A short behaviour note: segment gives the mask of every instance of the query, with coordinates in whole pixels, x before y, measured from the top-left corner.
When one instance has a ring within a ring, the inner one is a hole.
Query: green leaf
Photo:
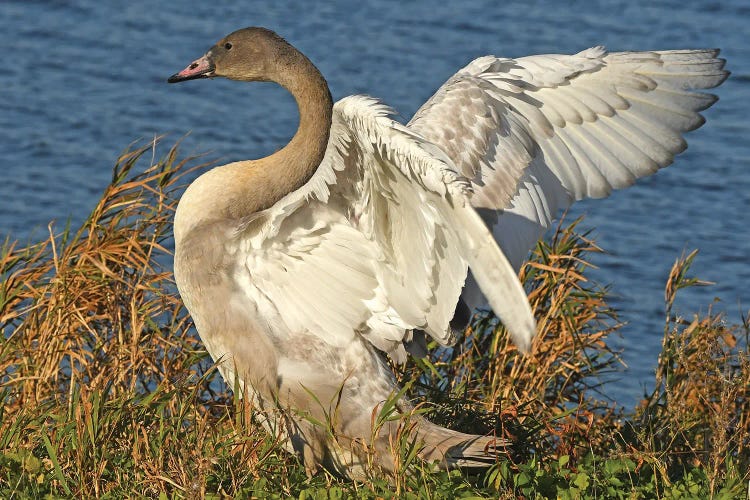
[[[42,436],[43,441],[54,467],[56,476],[58,480],[67,494],[72,496],[72,493],[68,485],[64,475],[59,464],[58,459],[50,440],[45,431],[43,431]]]
[[[586,490],[589,485],[589,477],[587,473],[583,472],[579,472],[573,482],[577,486],[582,490]]]

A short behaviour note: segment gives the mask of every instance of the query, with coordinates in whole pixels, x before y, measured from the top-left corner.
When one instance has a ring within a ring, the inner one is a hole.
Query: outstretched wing
[[[261,308],[268,307],[263,316],[285,321],[290,332],[305,332],[344,349],[356,334],[400,360],[405,354],[403,343],[409,340],[413,329],[422,329],[442,344],[451,344],[453,337],[450,324],[469,266],[487,279],[479,283],[493,306],[522,348],[527,348],[535,328],[526,296],[513,270],[475,210],[469,205],[470,185],[442,151],[417,134],[391,119],[387,108],[372,99],[354,95],[335,104],[329,144],[323,162],[306,185],[282,199],[248,226],[242,255],[248,255],[239,280]]]
[[[629,186],[636,180],[670,164],[676,155],[687,147],[682,134],[698,127],[705,121],[699,113],[715,102],[716,96],[693,91],[717,86],[728,76],[717,50],[691,50],[608,53],[600,46],[572,55],[541,55],[508,60],[489,56],[477,59],[453,76],[415,115],[408,127],[442,148],[453,161],[461,174],[470,179],[474,188],[473,206],[494,210],[483,213],[512,264],[518,268],[536,241],[550,225],[561,209],[582,198],[607,196],[612,190]]]

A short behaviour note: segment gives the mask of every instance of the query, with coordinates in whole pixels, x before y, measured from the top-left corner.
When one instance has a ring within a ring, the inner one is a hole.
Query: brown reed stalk
[[[722,314],[714,314],[710,308],[705,316],[693,315],[692,319],[686,319],[673,312],[678,290],[692,286],[703,286],[711,284],[687,275],[698,251],[694,251],[675,260],[665,287],[665,334],[656,374],[655,390],[642,403],[636,411],[637,434],[642,448],[650,454],[658,454],[662,461],[661,472],[667,476],[676,474],[688,467],[699,467],[707,471],[712,495],[729,473],[750,480],[750,357],[748,353],[750,327],[746,318],[741,326],[728,325]]]
[[[156,142],[124,152],[114,169],[112,181],[85,223],[56,232],[52,225],[47,240],[25,246],[7,240],[0,250],[0,494],[9,497],[159,497],[255,496],[267,493],[298,497],[307,486],[325,494],[385,496],[394,480],[374,475],[366,485],[348,485],[326,474],[308,480],[304,468],[253,420],[253,409],[220,382],[177,295],[171,272],[171,221],[178,196],[194,169],[206,167],[178,157],[176,145],[155,162]],[[528,461],[550,481],[568,485],[565,468],[584,470],[593,479],[599,471],[588,469],[583,456],[632,460],[640,465],[633,470],[623,461],[633,488],[642,476],[659,484],[646,491],[660,493],[688,467],[698,466],[707,472],[710,493],[740,490],[732,481],[750,480],[750,364],[747,353],[749,322],[735,328],[713,313],[686,321],[673,313],[674,293],[697,282],[686,276],[693,255],[676,263],[667,285],[665,338],[654,391],[633,417],[600,398],[601,379],[620,362],[605,340],[621,326],[602,288],[587,282],[588,255],[601,251],[592,240],[576,232],[579,220],[558,228],[550,243],[540,243],[522,273],[539,326],[532,354],[523,355],[512,345],[503,327],[490,315],[478,316],[453,350],[433,349],[429,357],[396,368],[415,399],[433,401],[430,419],[472,433],[495,433],[518,443],[508,457],[517,471]],[[448,495],[467,491],[467,483],[454,473],[442,475],[415,460],[414,443],[404,441],[397,450],[401,468],[395,483],[402,494]],[[510,485],[492,493],[509,499],[519,493]]]

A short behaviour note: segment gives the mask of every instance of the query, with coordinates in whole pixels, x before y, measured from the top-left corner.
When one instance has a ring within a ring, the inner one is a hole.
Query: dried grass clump
[[[85,497],[138,492],[147,496],[175,490],[195,497],[213,480],[211,471],[242,464],[217,485],[238,488],[274,441],[253,433],[248,411],[227,392],[216,376],[174,287],[169,250],[176,197],[183,187],[183,176],[204,165],[190,166],[187,160],[178,160],[176,146],[155,163],[156,142],[124,153],[115,166],[112,180],[86,222],[77,231],[68,227],[59,235],[50,228],[50,239],[25,247],[6,242],[0,254],[0,402],[0,496],[5,497],[16,491],[32,491],[36,497],[50,492]]]
[[[621,359],[604,341],[620,327],[616,313],[606,302],[606,290],[589,283],[584,274],[589,265],[588,255],[602,251],[587,236],[576,233],[580,218],[566,227],[560,225],[549,243],[541,241],[521,273],[538,326],[531,354],[522,355],[493,315],[476,317],[459,344],[452,350],[437,350],[430,359],[407,366],[402,378],[416,380],[416,388],[431,399],[442,402],[444,406],[434,411],[434,419],[452,426],[497,433],[521,444],[520,457],[527,456],[529,452],[543,453],[554,457],[565,455],[578,456],[594,450],[610,448],[612,428],[619,428],[618,413],[614,405],[599,398],[597,392],[603,376],[615,370]]]
[[[746,317],[742,326],[728,326],[722,315],[713,314],[710,308],[706,316],[695,315],[689,321],[673,313],[673,307],[677,293],[681,288],[710,284],[687,276],[697,250],[677,260],[671,270],[665,290],[666,316],[664,338],[657,368],[655,390],[637,408],[632,431],[640,443],[635,447],[646,452],[639,458],[654,467],[667,481],[689,467],[698,467],[706,471],[712,492],[729,474],[750,477],[750,357],[748,353],[750,326]]]
[[[602,497],[629,490],[631,497],[679,495],[684,489],[708,494],[743,491],[741,481],[750,479],[750,363],[747,352],[749,324],[731,328],[713,313],[686,321],[671,313],[676,290],[698,282],[685,276],[693,255],[676,263],[668,282],[665,338],[654,392],[632,416],[600,396],[602,376],[616,369],[619,359],[605,341],[620,325],[603,289],[586,281],[587,255],[601,251],[587,236],[575,233],[579,221],[558,230],[550,243],[540,243],[522,273],[539,326],[532,354],[521,356],[496,318],[478,316],[454,349],[434,349],[428,358],[413,360],[398,372],[414,399],[431,401],[429,418],[450,427],[474,433],[496,433],[518,444],[485,478],[470,480],[459,472],[442,472],[417,460],[413,441],[397,444],[402,473],[397,478],[374,475],[364,483],[347,483],[324,473],[308,480],[299,461],[281,451],[277,441],[252,420],[252,410],[219,380],[177,295],[171,272],[171,219],[187,174],[205,166],[177,159],[176,146],[155,162],[156,142],[124,153],[117,163],[111,184],[86,222],[77,231],[69,227],[41,242],[24,247],[7,241],[0,255],[0,498],[31,497],[257,497],[264,496],[389,497],[395,484],[400,494],[442,498],[477,495],[512,498],[534,494]],[[701,473],[684,472],[697,466]]]
[[[127,152],[117,161],[112,180],[86,222],[76,231],[66,228],[62,234],[55,235],[51,225],[49,239],[23,249],[7,243],[0,255],[0,274],[3,278],[0,300],[0,322],[5,338],[0,364],[0,378],[4,387],[12,389],[5,402],[5,412],[54,399],[64,398],[76,381],[90,389],[107,389],[115,392],[153,389],[158,383],[184,377],[184,353],[197,353],[200,344],[188,332],[187,316],[173,290],[170,269],[165,267],[167,252],[163,245],[170,239],[172,214],[175,206],[174,191],[178,186],[184,164],[176,162],[174,148],[160,161],[139,174],[130,175],[135,164],[156,145]],[[161,335],[169,330],[169,339]]]

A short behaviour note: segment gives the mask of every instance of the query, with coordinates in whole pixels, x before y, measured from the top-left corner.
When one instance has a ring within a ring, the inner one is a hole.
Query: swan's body
[[[175,218],[175,274],[179,290],[210,353],[230,387],[237,381],[267,416],[266,424],[283,434],[288,449],[300,452],[310,470],[322,462],[354,476],[368,459],[367,445],[382,468],[394,467],[387,445],[398,429],[392,422],[373,432],[373,413],[399,389],[381,354],[403,361],[416,329],[447,345],[454,340],[450,323],[460,299],[470,307],[487,300],[523,350],[529,347],[535,324],[514,270],[560,209],[585,196],[602,196],[670,163],[685,146],[681,133],[701,125],[700,111],[714,102],[716,97],[691,91],[716,86],[727,76],[714,50],[608,54],[598,47],[573,56],[536,56],[514,60],[486,57],[475,60],[446,83],[405,127],[390,118],[388,109],[371,98],[353,95],[333,104],[324,79],[310,61],[271,31],[250,27],[231,34],[170,81],[209,76],[276,81],[294,94],[300,109],[300,127],[288,146],[267,158],[217,167],[197,179],[182,196]],[[481,465],[492,439],[455,433],[416,417],[415,435],[425,446],[421,456],[450,465]],[[332,423],[332,433],[299,413]],[[496,244],[482,217],[500,240],[510,262]],[[407,412],[410,404],[401,400],[397,410]]]

